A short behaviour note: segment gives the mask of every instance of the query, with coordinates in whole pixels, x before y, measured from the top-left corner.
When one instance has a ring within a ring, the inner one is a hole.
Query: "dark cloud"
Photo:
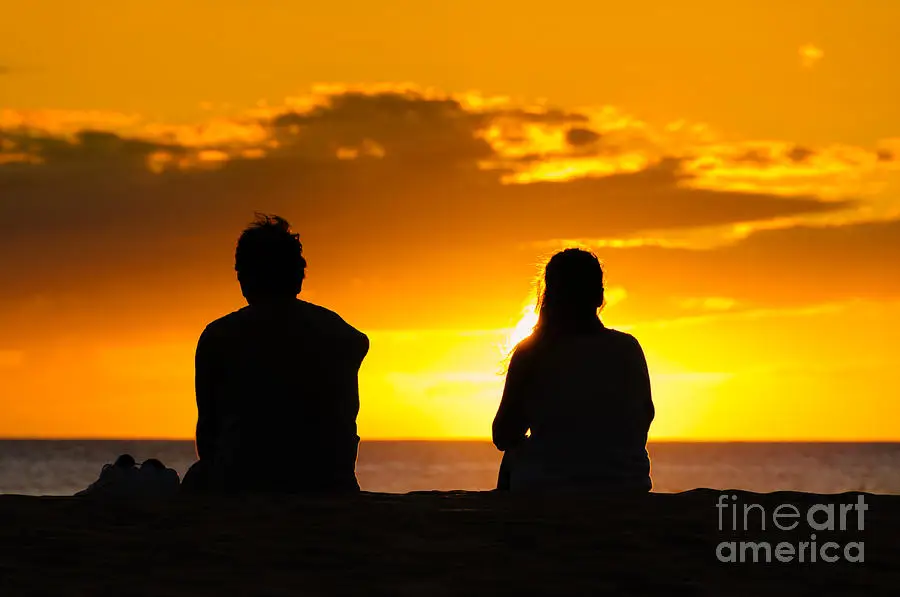
[[[900,297],[900,276],[895,276],[889,264],[900,262],[900,220],[823,227],[801,226],[783,229],[758,231],[741,242],[711,250],[667,249],[652,247],[601,250],[615,279],[629,290],[629,305],[622,306],[634,316],[655,312],[658,316],[672,316],[671,309],[657,299],[662,296],[687,297],[729,297],[746,306],[790,307],[860,299],[895,300]]]
[[[568,125],[586,123],[590,120],[584,114],[556,109],[538,110],[510,109],[498,109],[490,112],[491,119],[509,119],[524,123],[534,123],[552,125]]]
[[[433,164],[455,164],[461,160],[470,162],[489,157],[492,153],[490,145],[473,134],[488,123],[487,116],[468,112],[456,101],[451,99],[423,99],[388,93],[369,95],[358,93],[349,93],[331,97],[329,102],[306,113],[292,112],[276,116],[269,123],[276,131],[283,152],[298,151],[333,155],[338,147],[356,147],[367,141],[378,143],[388,159],[419,163],[427,159]]]
[[[146,168],[146,158],[153,152],[162,150],[182,154],[186,152],[185,148],[170,144],[162,144],[139,139],[124,138],[112,132],[96,130],[83,130],[76,133],[70,138],[38,135],[24,131],[0,131],[0,143],[7,142],[16,150],[40,159],[45,173],[60,164],[95,164],[113,172],[121,162],[132,162],[136,168]],[[4,171],[0,170],[0,182]]]
[[[278,146],[260,159],[231,159],[215,169],[170,169],[155,175],[146,168],[146,158],[157,151],[187,155],[195,149],[122,137],[102,131],[84,131],[69,140],[31,134],[26,141],[44,163],[0,165],[0,305],[20,304],[35,296],[49,296],[58,302],[53,312],[108,322],[140,314],[170,322],[221,304],[222,296],[236,296],[231,262],[234,238],[256,209],[279,213],[293,222],[310,256],[310,284],[330,304],[353,308],[368,325],[428,325],[440,311],[441,321],[518,304],[527,289],[535,258],[534,243],[555,239],[617,237],[645,230],[717,225],[823,212],[847,207],[849,203],[692,188],[677,159],[664,160],[640,172],[565,181],[513,185],[500,182],[504,171],[479,169],[479,161],[499,157],[481,135],[491,114],[468,112],[458,102],[388,94],[376,95],[346,94],[307,114],[285,113],[265,122]],[[356,159],[338,159],[337,149],[376,145],[382,153]],[[353,281],[365,291],[388,296],[361,305]],[[682,269],[667,252],[668,267]],[[384,299],[395,307],[385,312]],[[644,271],[659,269],[651,262]]]
[[[879,162],[888,162],[892,161],[895,157],[893,152],[887,149],[879,149],[876,153],[876,157]]]
[[[774,159],[767,150],[759,149],[751,149],[735,157],[734,162],[738,164],[749,164],[759,166],[769,166],[775,163]]]
[[[601,136],[593,130],[584,128],[570,128],[566,133],[566,140],[570,145],[578,147],[592,144],[599,140]]]
[[[816,154],[814,150],[801,146],[793,146],[785,155],[792,161],[796,163],[804,162],[809,158]]]

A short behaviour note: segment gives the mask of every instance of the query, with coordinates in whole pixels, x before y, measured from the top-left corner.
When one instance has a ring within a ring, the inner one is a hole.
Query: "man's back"
[[[368,350],[368,339],[333,312],[303,301],[291,299],[253,304],[211,323],[200,337],[196,358],[196,384],[198,411],[197,444],[199,458],[209,462],[211,488],[226,491],[249,490],[288,491],[358,489],[354,471],[358,444],[356,418],[359,409],[358,370]]]

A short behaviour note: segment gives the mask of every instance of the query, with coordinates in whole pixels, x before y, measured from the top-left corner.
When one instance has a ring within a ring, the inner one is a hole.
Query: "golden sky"
[[[361,372],[360,434],[365,438],[486,437],[500,396],[504,351],[525,326],[539,264],[555,250],[572,245],[591,247],[606,264],[610,299],[603,320],[640,338],[650,363],[658,414],[650,435],[658,439],[900,439],[899,372],[893,361],[900,318],[900,78],[893,75],[900,52],[900,4],[892,0],[844,1],[522,2],[343,2],[312,6],[277,0],[122,1],[0,0],[0,290],[0,437],[191,437],[196,413],[191,389],[195,339],[208,321],[243,305],[232,267],[234,240],[256,210],[288,217],[301,237],[310,266],[302,297],[329,307],[371,336],[372,348]]]

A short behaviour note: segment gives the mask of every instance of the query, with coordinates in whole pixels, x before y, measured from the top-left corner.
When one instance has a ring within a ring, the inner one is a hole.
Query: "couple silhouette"
[[[182,489],[189,492],[359,492],[355,470],[359,441],[356,420],[359,410],[358,371],[369,349],[368,337],[330,310],[299,299],[306,267],[299,236],[279,216],[259,215],[236,242],[235,267],[246,306],[209,324],[201,335],[196,349],[195,378],[197,408],[196,445],[198,459],[183,478]],[[566,488],[645,492],[651,490],[650,463],[646,449],[647,435],[654,413],[648,370],[641,346],[633,336],[605,327],[597,315],[604,303],[603,271],[598,258],[590,252],[573,248],[556,253],[547,263],[538,300],[539,319],[531,335],[516,346],[511,356],[501,402],[493,423],[493,443],[503,453],[497,489],[515,491]]]

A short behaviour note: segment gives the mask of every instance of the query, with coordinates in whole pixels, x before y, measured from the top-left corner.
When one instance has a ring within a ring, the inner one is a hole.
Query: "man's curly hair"
[[[244,230],[237,243],[235,255],[235,267],[244,295],[248,300],[260,298],[295,296],[299,294],[305,275],[306,261],[302,254],[302,245],[297,234],[293,233],[288,221],[276,215],[257,213],[255,221]]]

